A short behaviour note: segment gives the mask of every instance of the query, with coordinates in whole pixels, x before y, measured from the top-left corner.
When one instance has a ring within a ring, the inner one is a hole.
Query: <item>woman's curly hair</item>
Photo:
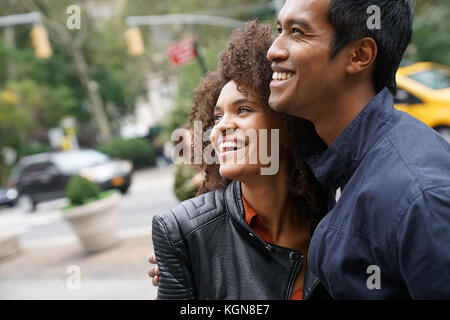
[[[273,111],[268,104],[272,74],[271,65],[265,56],[273,41],[273,35],[270,27],[256,21],[247,22],[245,29],[237,29],[233,31],[225,49],[219,54],[219,67],[214,71],[207,74],[196,89],[193,104],[189,117],[191,130],[195,121],[201,121],[203,130],[214,127],[214,108],[223,87],[231,80],[235,82],[239,91],[246,95],[249,89],[264,102],[268,112],[273,112],[273,116],[281,118],[284,128],[280,128],[284,133],[287,149],[280,155],[286,162],[288,180],[287,183],[291,194],[298,203],[299,207],[305,209],[304,213],[307,217],[322,216],[326,208],[326,190],[318,183],[308,166],[294,154],[294,143],[301,140],[304,133],[312,129],[312,124],[304,120]],[[195,166],[198,171],[204,173],[204,180],[198,194],[227,186],[231,181],[219,175],[219,164],[207,164],[203,163]],[[203,150],[209,145],[210,141],[203,141]],[[193,139],[198,138],[194,136],[192,140],[192,146],[199,144]]]

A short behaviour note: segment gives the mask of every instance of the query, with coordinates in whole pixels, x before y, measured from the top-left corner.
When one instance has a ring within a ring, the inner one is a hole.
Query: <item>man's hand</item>
[[[158,286],[159,284],[159,270],[156,259],[155,255],[152,255],[148,260],[150,264],[155,264],[155,266],[151,267],[148,272],[148,275],[152,278],[152,282],[154,286]]]

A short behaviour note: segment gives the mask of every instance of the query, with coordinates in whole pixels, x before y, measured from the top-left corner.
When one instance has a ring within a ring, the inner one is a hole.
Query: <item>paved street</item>
[[[132,186],[128,194],[123,197],[119,209],[121,242],[113,248],[89,256],[84,253],[75,235],[58,210],[66,201],[61,200],[40,204],[36,213],[24,215],[15,209],[1,209],[0,214],[0,230],[14,229],[21,232],[19,239],[23,252],[0,261],[0,299],[153,299],[157,292],[147,275],[148,264],[147,259],[152,252],[151,235],[151,220],[153,215],[178,203],[172,191],[173,181],[173,168],[139,170],[134,173]],[[81,289],[68,290],[67,284],[71,275],[67,269],[72,264],[81,270]]]
[[[141,234],[148,233],[151,227],[151,220],[154,214],[162,210],[169,208],[178,202],[172,190],[173,182],[173,170],[170,168],[151,169],[136,171],[133,176],[133,182],[128,194],[123,196],[119,209],[119,216],[120,230],[125,233],[134,234],[134,233]],[[0,209],[0,231],[4,228],[11,228],[16,229],[21,232],[20,236],[21,244],[25,247],[37,247],[54,242],[72,242],[77,240],[69,225],[64,219],[58,209],[66,204],[66,199],[39,204],[36,212],[31,214],[20,213],[19,209]]]

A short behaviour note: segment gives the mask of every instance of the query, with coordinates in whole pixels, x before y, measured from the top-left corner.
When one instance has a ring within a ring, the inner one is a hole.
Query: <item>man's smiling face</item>
[[[330,0],[287,0],[279,14],[277,28],[277,37],[268,52],[267,57],[272,63],[273,79],[270,86],[271,92],[269,103],[272,109],[313,121],[325,111],[319,108],[330,95],[345,73],[343,64],[338,59],[330,60],[330,48],[334,34],[333,26],[327,20],[328,7]]]

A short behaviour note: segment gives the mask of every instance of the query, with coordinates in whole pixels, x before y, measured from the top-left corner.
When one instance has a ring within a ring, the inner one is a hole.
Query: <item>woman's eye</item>
[[[246,107],[240,107],[239,109],[239,113],[250,112],[252,111],[250,108]]]
[[[277,35],[280,35],[282,32],[282,28],[278,27],[276,30]]]
[[[218,115],[213,115],[213,120],[216,122],[220,120],[222,116],[223,115],[220,115],[216,114]]]

